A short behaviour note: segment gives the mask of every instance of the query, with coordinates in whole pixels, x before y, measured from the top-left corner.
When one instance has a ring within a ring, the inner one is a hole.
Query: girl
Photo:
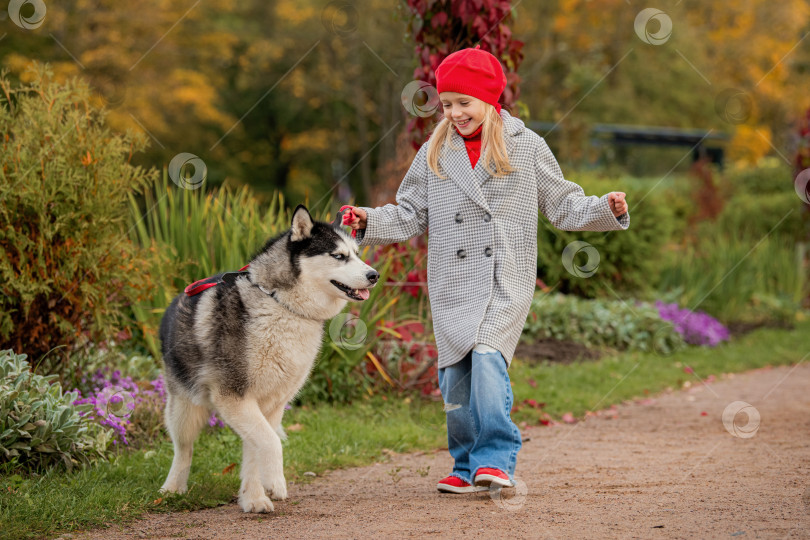
[[[536,283],[538,208],[557,229],[572,231],[603,231],[628,229],[629,215],[624,193],[614,191],[602,197],[586,196],[581,186],[566,180],[545,141],[497,104],[507,82],[501,64],[493,55],[477,48],[460,50],[448,56],[436,70],[437,87],[444,115],[427,142],[420,148],[396,195],[397,205],[388,204],[380,208],[350,207],[343,221],[354,229],[360,245],[379,245],[405,241],[430,229],[427,268],[429,294],[438,354],[439,384],[447,417],[448,447],[455,461],[452,473],[437,484],[440,492],[461,493],[513,486],[516,457],[522,444],[520,431],[510,418],[513,396],[507,371],[527,316]]]

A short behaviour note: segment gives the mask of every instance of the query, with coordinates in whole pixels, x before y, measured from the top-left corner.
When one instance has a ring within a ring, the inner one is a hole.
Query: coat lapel
[[[444,158],[446,162],[445,170],[449,172],[450,177],[466,195],[487,212],[491,211],[483,193],[482,186],[493,177],[488,172],[480,159],[473,170],[471,166],[464,144],[463,138],[453,129],[452,142],[454,148],[445,148]],[[512,151],[515,145],[514,137],[522,131],[525,125],[522,121],[511,116],[506,110],[501,110],[501,116],[504,124],[503,135],[506,147],[507,155],[513,155]]]
[[[476,167],[476,172],[472,169],[462,137],[454,130],[452,138],[452,145],[454,148],[445,148],[445,159],[446,161],[445,170],[449,172],[449,176],[466,195],[487,212],[491,211],[480,187],[480,182],[477,178],[478,170],[482,168],[479,161]],[[485,170],[483,174],[487,174]]]

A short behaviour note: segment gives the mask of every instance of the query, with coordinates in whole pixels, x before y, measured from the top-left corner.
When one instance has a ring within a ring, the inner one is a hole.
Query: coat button
[[[462,223],[463,221],[463,217],[461,213],[457,213],[455,216],[455,219],[456,223]]]
[[[466,251],[463,249],[459,249],[457,252],[457,256],[462,259],[466,257]]]
[[[490,257],[492,254],[492,249],[489,247],[487,247],[484,251],[485,256]]]
[[[484,222],[489,222],[491,219],[491,215],[488,213],[486,213],[483,218]]]

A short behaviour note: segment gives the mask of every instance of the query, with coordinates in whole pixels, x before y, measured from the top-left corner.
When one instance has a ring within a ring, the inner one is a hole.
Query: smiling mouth
[[[369,289],[354,289],[342,283],[335,280],[329,281],[337,288],[346,294],[351,299],[359,301],[363,301],[369,298],[370,294]]]
[[[471,119],[468,119],[462,122],[456,122],[456,125],[459,127],[463,128],[469,126]]]

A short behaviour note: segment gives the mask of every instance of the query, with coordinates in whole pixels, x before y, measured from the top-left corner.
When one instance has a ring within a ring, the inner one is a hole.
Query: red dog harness
[[[233,284],[234,280],[238,277],[249,273],[245,271],[249,266],[249,264],[243,267],[237,272],[229,272],[219,276],[210,277],[199,280],[192,283],[185,288],[184,291],[187,296],[194,296],[204,291],[221,283]]]

